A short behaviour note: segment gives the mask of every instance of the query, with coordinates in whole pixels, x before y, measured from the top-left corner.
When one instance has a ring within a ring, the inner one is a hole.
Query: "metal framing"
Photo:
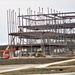
[[[13,9],[12,12],[9,8],[9,13],[7,10],[7,17],[8,33],[9,37],[8,38],[8,42],[10,42],[13,37],[16,36],[16,38],[12,44],[12,45],[24,47],[28,50],[26,51],[30,51],[31,53],[35,51],[41,50],[45,55],[54,55],[54,54],[58,55],[68,53],[66,52],[71,50],[74,51],[75,47],[75,21],[74,23],[75,19],[75,12],[61,12],[57,11],[47,8],[47,12],[45,15],[43,8],[40,8],[39,6],[39,10],[36,12],[32,12],[31,8],[28,8],[27,11],[27,15],[23,15],[23,13],[21,16],[20,10],[19,8],[19,13],[17,17],[16,12],[15,13]],[[72,53],[73,55],[73,52]]]

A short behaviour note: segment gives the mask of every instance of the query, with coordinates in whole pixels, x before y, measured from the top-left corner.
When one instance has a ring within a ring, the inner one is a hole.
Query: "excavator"
[[[9,49],[10,45],[11,45],[15,38],[15,36],[14,36],[11,41],[10,43],[6,48],[3,53],[3,58],[7,59],[10,58]]]

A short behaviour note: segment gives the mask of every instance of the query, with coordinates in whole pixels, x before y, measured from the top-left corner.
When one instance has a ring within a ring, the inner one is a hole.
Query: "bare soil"
[[[49,58],[43,57],[41,58],[28,58],[20,59],[22,58],[16,59],[0,59],[0,65],[8,65],[21,64],[42,64],[55,62],[60,61],[71,59],[73,58],[57,58],[53,57],[55,58]]]
[[[46,74],[55,73],[68,72],[75,72],[75,62],[69,62],[71,63],[66,63],[57,65],[49,66],[45,68],[32,68],[26,69],[15,71],[8,72],[4,73],[0,73],[0,75],[21,75],[34,74]],[[7,65],[8,64],[12,64],[10,65],[15,64],[41,64],[42,62],[42,64],[46,63],[50,63],[60,61],[71,59],[72,58],[29,58],[31,59],[28,58],[26,59],[4,59],[0,60],[0,63],[1,65],[6,64]]]
[[[0,75],[21,75],[34,74],[48,74],[55,73],[68,72],[74,72],[75,71],[75,67],[70,67],[66,68],[68,67],[61,68],[58,67],[54,68],[43,68],[37,69],[39,68],[35,69],[37,68],[30,68],[28,69],[15,71],[11,72],[1,73]]]

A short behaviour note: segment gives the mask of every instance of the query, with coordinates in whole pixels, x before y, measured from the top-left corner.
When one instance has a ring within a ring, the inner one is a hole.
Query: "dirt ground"
[[[47,74],[56,73],[69,72],[74,72],[75,70],[75,66],[73,67],[66,67],[63,68],[61,67],[62,68],[58,67],[54,68],[56,67],[52,68],[54,67],[48,68],[42,68],[38,69],[37,67],[37,69],[33,68],[31,68],[24,70],[15,71],[11,72],[1,73],[0,75],[21,75],[34,74]]]
[[[12,72],[0,73],[0,75],[27,75],[27,74],[50,74],[50,73],[59,73],[59,72],[62,73],[62,72],[75,72],[75,62],[65,63],[64,64],[59,64],[59,65],[52,65],[52,66],[49,66],[45,68],[29,68],[29,69],[18,70],[18,71],[11,71]],[[12,65],[12,64],[23,64],[23,63],[26,64],[27,63],[28,64],[29,63],[30,64],[30,63],[33,63],[33,64],[41,64],[41,63],[44,64],[44,63],[52,63],[52,62],[56,62],[56,61],[63,61],[63,60],[67,60],[72,58],[36,58],[36,59],[32,58],[31,59],[5,59],[5,60],[3,59],[3,60],[0,60],[0,65],[2,63],[2,65],[5,64],[4,62],[8,62],[6,64],[11,64]],[[3,63],[2,62],[3,62]]]
[[[51,57],[53,58],[49,58],[43,57],[45,58],[41,57],[43,58],[25,58],[21,59],[23,58],[15,59],[0,59],[0,65],[6,65],[19,64],[42,64],[55,62],[60,61],[71,59],[73,58],[67,58],[63,57],[65,58],[61,58],[57,57],[59,58]]]

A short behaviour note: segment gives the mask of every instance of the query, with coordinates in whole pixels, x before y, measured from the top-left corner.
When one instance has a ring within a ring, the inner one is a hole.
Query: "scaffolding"
[[[66,52],[67,56],[70,51],[72,52],[71,56],[72,55],[74,54],[75,46],[75,12],[62,12],[54,10],[47,8],[47,13],[44,13],[44,9],[39,7],[37,13],[36,11],[32,12],[31,8],[28,8],[27,11],[27,15],[24,15],[20,13],[20,8],[19,10],[18,17],[15,11],[14,13],[14,10],[10,10],[10,8],[7,12],[7,18],[8,34],[8,44],[14,36],[16,36],[14,42],[13,41],[12,45],[17,46],[24,48],[28,52],[26,53],[30,52],[32,53],[33,52],[38,52],[36,51],[40,50],[46,55],[58,55],[65,54]]]

